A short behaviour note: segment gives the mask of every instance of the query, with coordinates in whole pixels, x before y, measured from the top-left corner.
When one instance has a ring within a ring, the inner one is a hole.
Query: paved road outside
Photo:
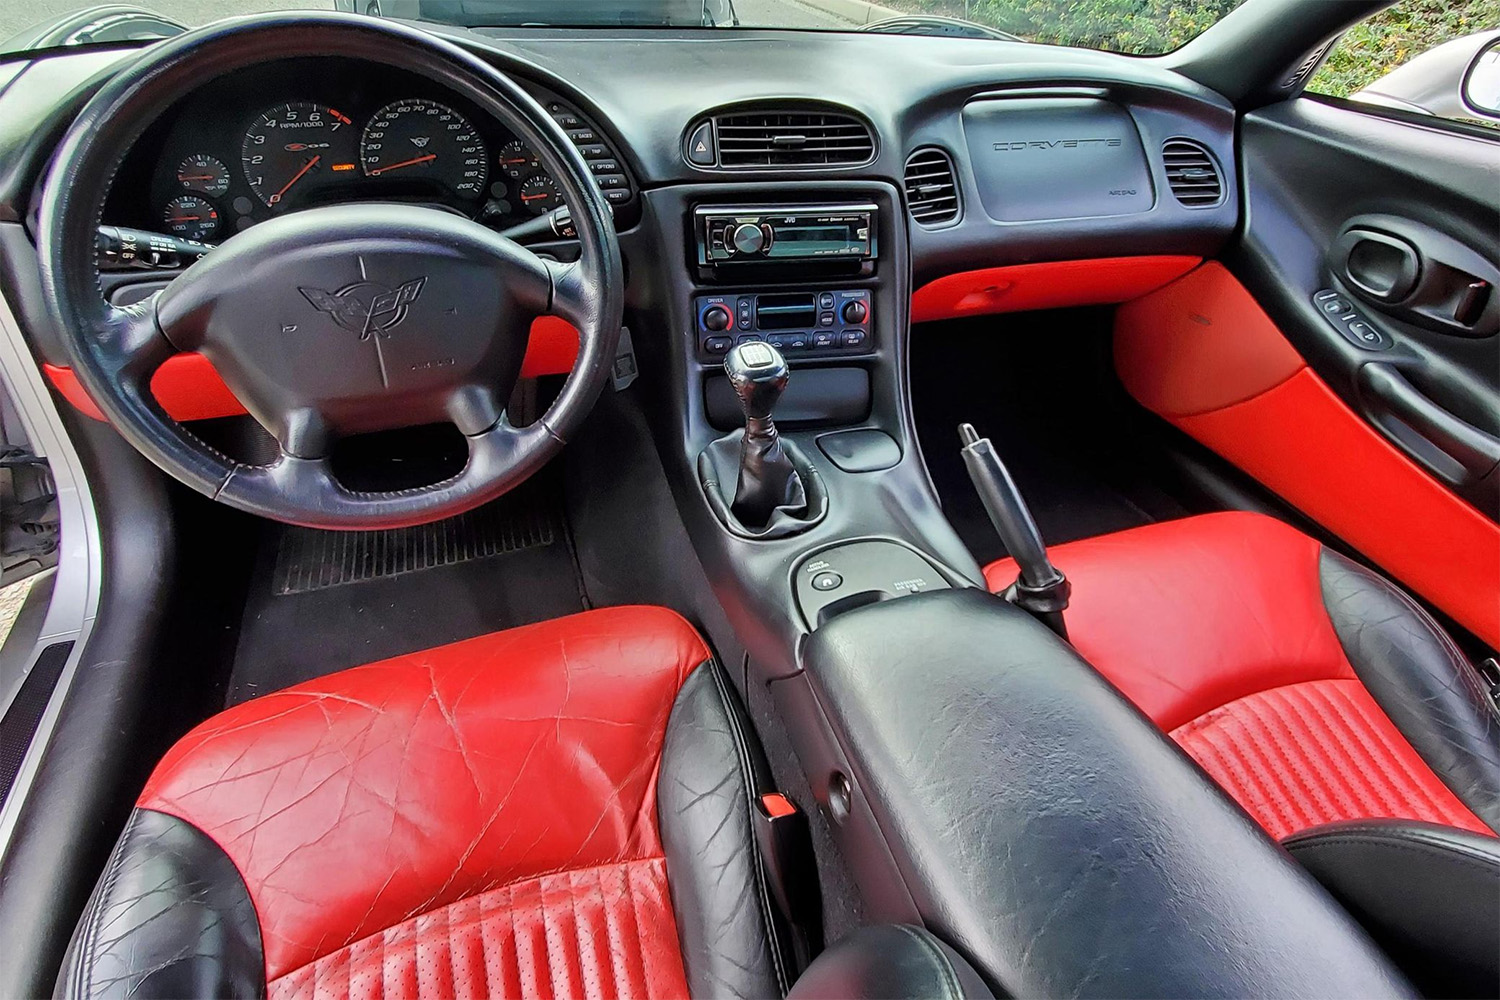
[[[194,26],[227,16],[283,9],[328,9],[333,6],[331,0],[325,2],[289,0],[137,0],[137,4],[189,25]],[[849,26],[852,22],[796,0],[735,0],[736,11],[744,25],[802,28],[839,28]],[[85,0],[0,0],[0,42],[26,28],[61,13],[92,5]]]

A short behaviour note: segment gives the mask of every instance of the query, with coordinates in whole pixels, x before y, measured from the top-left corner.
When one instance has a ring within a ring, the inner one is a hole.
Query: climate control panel
[[[723,357],[735,344],[759,339],[770,343],[790,357],[811,354],[849,355],[873,350],[873,298],[869,289],[839,289],[804,292],[741,292],[698,296],[693,300],[697,342],[700,353],[707,358]]]

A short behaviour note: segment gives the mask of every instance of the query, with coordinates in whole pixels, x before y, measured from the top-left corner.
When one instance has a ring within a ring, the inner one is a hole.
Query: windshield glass
[[[567,27],[616,26],[719,28],[774,28],[979,37],[1078,46],[1142,55],[1165,53],[1193,38],[1244,0],[867,0],[302,0],[144,0],[139,6],[79,4],[76,0],[0,0],[0,53],[73,45],[112,44],[163,37],[226,16],[284,9],[328,9],[470,27],[562,26]]]

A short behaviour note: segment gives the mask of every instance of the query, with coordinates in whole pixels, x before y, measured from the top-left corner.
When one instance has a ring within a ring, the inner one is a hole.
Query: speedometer
[[[365,127],[361,140],[361,159],[365,174],[370,178],[422,180],[438,184],[461,196],[477,198],[483,193],[488,174],[487,150],[475,127],[456,111],[444,105],[424,99],[408,99],[389,104],[376,113]]]

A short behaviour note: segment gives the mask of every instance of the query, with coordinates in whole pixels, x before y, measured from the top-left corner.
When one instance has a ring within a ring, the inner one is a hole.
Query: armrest
[[[879,925],[860,928],[819,955],[795,982],[786,1000],[974,1000],[993,1000],[993,995],[967,961],[926,930],[907,925]]]
[[[811,636],[804,652],[805,673],[846,766],[853,795],[866,800],[844,816],[845,827],[867,816],[875,831],[841,830],[841,836],[884,841],[895,874],[854,857],[856,880],[898,877],[925,925],[968,957],[994,990],[1016,996],[1409,996],[1412,988],[1347,913],[1281,850],[1170,741],[1067,645],[1031,617],[987,593],[972,589],[931,592],[858,609],[831,620]]]

